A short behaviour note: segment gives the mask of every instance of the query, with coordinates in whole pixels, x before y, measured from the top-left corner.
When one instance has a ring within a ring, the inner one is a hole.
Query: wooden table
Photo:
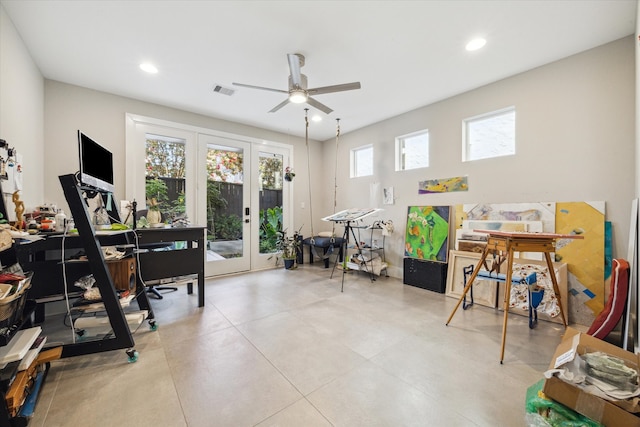
[[[446,323],[448,325],[471,287],[486,259],[489,254],[506,256],[507,269],[505,281],[504,302],[504,314],[500,361],[502,365],[504,356],[511,289],[514,252],[536,252],[543,253],[547,264],[554,291],[557,299],[563,323],[566,329],[567,323],[555,273],[550,254],[555,251],[557,239],[584,239],[582,235],[546,233],[514,232],[508,232],[485,230],[473,230],[488,234],[487,244],[479,261]]]

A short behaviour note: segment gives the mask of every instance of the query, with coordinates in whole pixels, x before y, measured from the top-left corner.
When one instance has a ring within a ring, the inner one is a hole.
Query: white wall
[[[293,185],[293,196],[296,201],[305,201],[308,182],[306,172],[306,149],[304,139],[174,109],[49,80],[45,80],[45,132],[47,161],[45,165],[45,175],[48,179],[43,183],[48,201],[66,207],[66,203],[57,177],[64,174],[75,173],[78,169],[77,139],[76,134],[79,128],[113,152],[114,159],[115,199],[124,199],[125,179],[125,113],[149,117],[261,139],[294,145],[294,167],[297,172]],[[294,211],[294,225],[297,229],[305,224],[304,232],[308,232],[310,223],[307,210],[301,209],[298,202]],[[321,143],[311,140],[309,144],[312,158],[321,158]],[[300,126],[304,126],[304,116],[301,115]],[[312,165],[314,172],[320,167]]]
[[[636,26],[635,43],[636,73],[636,77],[635,81],[636,85],[636,151],[635,163],[636,167],[635,174],[635,197],[637,198],[640,193],[640,0],[638,0],[636,8]]]
[[[20,194],[26,206],[34,206],[42,202],[44,195],[43,184],[44,176],[44,79],[26,49],[23,42],[1,4],[0,6],[0,139],[6,140],[10,147],[14,147],[23,157],[23,189]],[[7,207],[10,218],[15,218],[14,207],[9,197]]]
[[[483,202],[570,201],[604,200],[607,204],[607,219],[613,222],[614,256],[626,256],[630,203],[637,193],[635,137],[635,87],[634,38],[630,37],[557,62],[341,136],[338,154],[338,209],[359,206],[371,206],[368,187],[373,183],[395,187],[396,204],[385,207],[381,218],[394,220],[398,231],[387,244],[392,276],[402,277],[403,232],[407,206],[427,204],[442,205]],[[28,208],[44,202],[64,203],[57,176],[77,171],[76,129],[82,129],[114,151],[116,166],[116,186],[124,189],[124,116],[126,112],[295,145],[294,224],[307,234],[310,227],[306,165],[306,148],[302,139],[48,80],[44,81],[4,11],[0,5],[0,136],[24,154],[25,184],[23,196]],[[511,105],[517,108],[517,157],[461,163],[461,122],[464,118]],[[314,231],[330,229],[331,225],[318,220],[333,211],[333,178],[336,141],[332,139],[321,143],[311,142],[311,182],[313,195]],[[393,160],[395,136],[427,128],[431,136],[431,165],[428,169],[395,173]],[[375,145],[375,174],[373,178],[349,179],[349,149],[369,142]],[[426,179],[451,177],[468,174],[470,187],[469,192],[418,196],[417,182]],[[299,126],[305,126],[301,116]]]
[[[633,36],[623,39],[376,124],[340,137],[338,152],[338,210],[354,207],[379,207],[385,209],[378,218],[393,220],[397,231],[387,242],[386,255],[391,264],[390,275],[401,278],[407,208],[411,205],[454,205],[464,203],[538,202],[545,201],[606,201],[606,218],[613,223],[614,256],[626,257],[631,204],[635,194],[635,178],[634,45]],[[514,105],[516,109],[516,144],[517,155],[466,163],[461,161],[463,119]],[[394,172],[394,137],[429,128],[430,138],[430,167],[414,171]],[[349,179],[349,150],[365,144],[374,144],[374,176],[365,178]],[[469,192],[418,195],[418,181],[447,177],[468,176]],[[383,187],[395,187],[395,205],[382,205],[380,198],[370,202],[369,189],[374,182]],[[332,165],[335,160],[335,140],[324,142],[324,165]],[[325,189],[325,212],[333,212],[333,187],[328,185]]]

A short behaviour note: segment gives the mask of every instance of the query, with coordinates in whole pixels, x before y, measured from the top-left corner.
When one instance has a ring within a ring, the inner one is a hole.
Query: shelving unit
[[[113,334],[100,340],[76,342],[71,344],[64,344],[62,358],[119,349],[125,349],[130,362],[137,360],[137,353],[134,348],[134,340],[125,314],[121,305],[101,248],[101,245],[97,237],[79,187],[74,175],[61,175],[59,179],[72,216],[88,260],[89,266],[101,295],[102,302],[107,313]],[[140,310],[146,310],[148,314],[152,328],[154,327],[153,321],[154,317],[145,291],[137,283],[136,288],[136,297]]]
[[[11,379],[16,375],[19,365],[19,361],[15,361],[7,364],[4,368],[0,370],[0,427],[25,427],[28,423],[28,418],[19,415],[12,416],[6,402],[6,396],[10,388]],[[22,311],[17,313],[12,324],[0,328],[0,347],[8,345],[18,332],[22,329],[28,328],[33,326],[32,320],[36,305],[34,301],[26,300],[23,305],[18,304],[17,310]],[[0,253],[0,264],[3,266],[11,266],[17,263],[17,256],[14,246],[1,252]],[[7,218],[7,211],[2,194],[2,190],[0,187],[0,212],[3,218]],[[49,365],[47,364],[42,374],[44,379],[48,370]]]
[[[354,255],[363,259],[363,263],[358,263],[351,261],[347,261],[347,268],[358,271],[364,271],[371,275],[371,280],[375,280],[376,275],[373,268],[372,261],[377,254],[381,260],[381,265],[379,271],[380,275],[384,272],[386,277],[388,277],[386,258],[385,255],[385,246],[386,234],[380,234],[382,245],[377,245],[377,239],[374,239],[374,232],[377,230],[382,230],[380,223],[376,221],[372,225],[366,226],[353,226],[352,228],[360,230],[370,230],[370,236],[369,243],[364,245],[359,245],[357,254]]]

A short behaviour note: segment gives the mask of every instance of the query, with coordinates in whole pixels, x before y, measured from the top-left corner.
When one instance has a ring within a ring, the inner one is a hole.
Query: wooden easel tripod
[[[578,235],[573,235],[545,233],[506,232],[482,230],[473,230],[479,232],[483,232],[489,234],[487,244],[478,263],[465,287],[461,296],[448,319],[446,325],[450,323],[455,313],[465,297],[485,262],[488,254],[497,254],[506,255],[507,269],[505,281],[504,302],[503,300],[504,315],[501,346],[500,363],[503,364],[511,289],[514,252],[540,252],[544,255],[557,300],[564,327],[568,327],[555,274],[551,259],[550,253],[555,252],[556,239],[581,239],[585,237]]]

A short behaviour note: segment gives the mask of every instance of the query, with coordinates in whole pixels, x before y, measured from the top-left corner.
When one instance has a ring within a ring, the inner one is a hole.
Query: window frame
[[[462,124],[462,162],[469,162],[516,155],[516,117],[516,106],[510,106],[505,108],[500,109],[463,119]],[[513,152],[475,158],[471,158],[471,148],[469,140],[470,137],[469,124],[501,116],[513,113],[513,137],[512,146]]]
[[[428,168],[430,165],[430,134],[428,129],[424,129],[396,137],[395,140],[395,168],[396,172]],[[426,135],[426,165],[410,168],[406,168],[404,160],[405,140],[422,135]]]
[[[358,178],[370,176],[374,176],[374,148],[373,144],[368,144],[360,146],[350,149],[350,178]],[[366,175],[357,175],[357,169],[358,171],[357,162],[357,153],[370,149],[371,151],[371,173]]]

